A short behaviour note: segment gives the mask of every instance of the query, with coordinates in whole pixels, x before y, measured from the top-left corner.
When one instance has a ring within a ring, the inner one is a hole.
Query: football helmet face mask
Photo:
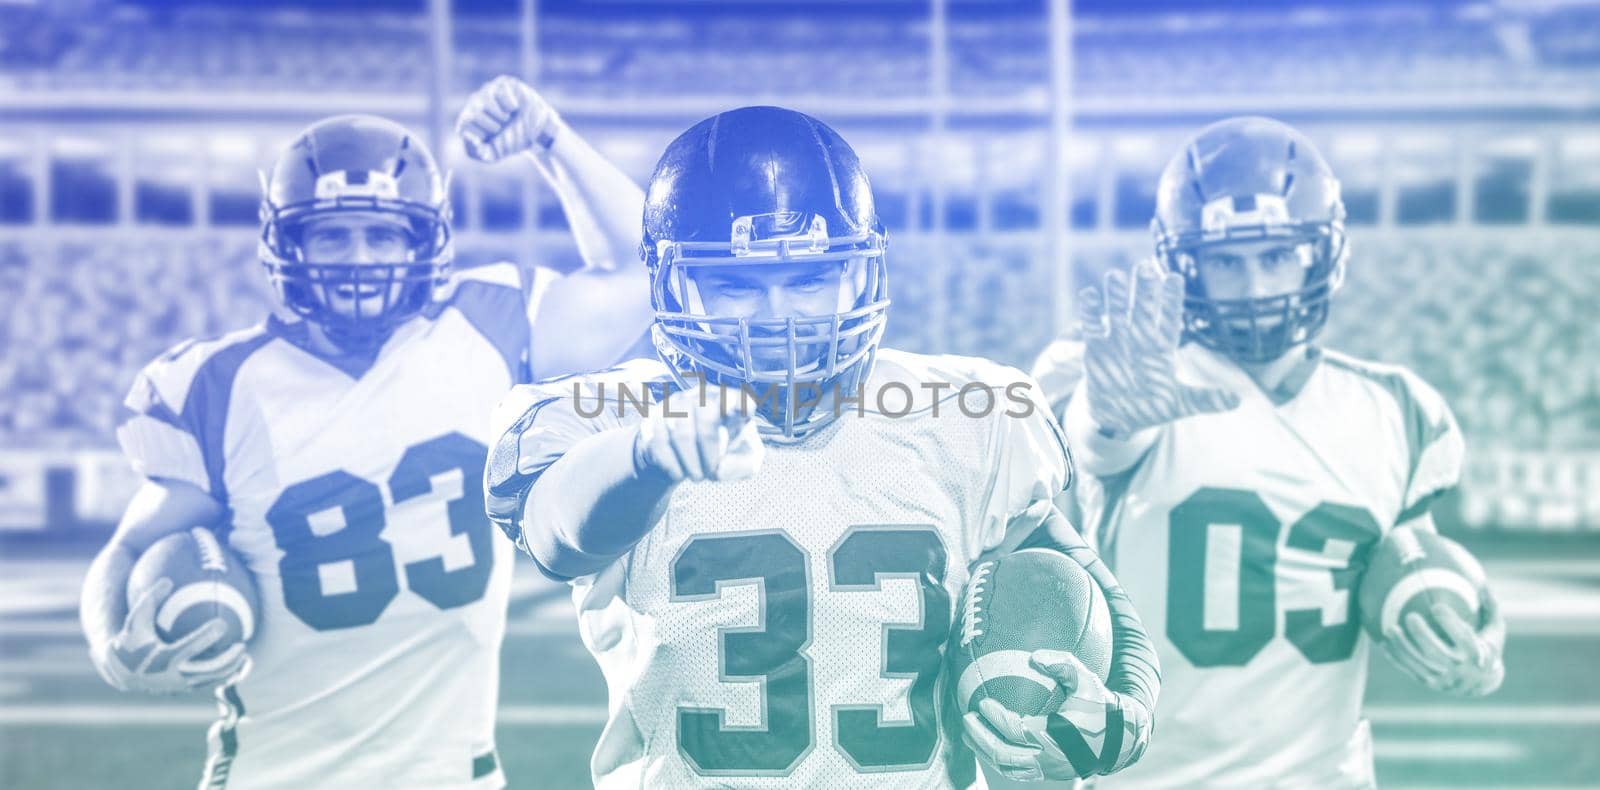
[[[752,390],[767,431],[793,437],[804,435],[830,422],[836,412],[815,406],[824,395],[858,396],[873,364],[888,312],[885,233],[875,213],[870,186],[854,151],[835,131],[808,115],[776,107],[749,107],[726,112],[698,123],[670,144],[657,166],[646,194],[642,253],[651,277],[656,323],[651,334],[658,353],[683,385],[690,376]],[[761,316],[720,314],[709,311],[696,277],[712,267],[771,267],[791,272],[796,265],[814,266],[839,280],[839,295],[832,313]]]
[[[1339,184],[1323,157],[1301,133],[1278,121],[1257,117],[1227,119],[1201,130],[1170,160],[1159,181],[1152,230],[1158,260],[1185,278],[1184,336],[1240,362],[1259,363],[1275,360],[1294,347],[1312,341],[1326,323],[1331,295],[1342,285],[1348,252]],[[1207,293],[1198,268],[1204,254],[1235,243],[1277,240],[1288,246],[1309,245],[1313,255],[1300,288],[1264,297],[1218,298]]]
[[[269,174],[263,174],[262,229],[259,250],[277,296],[286,308],[320,327],[331,342],[347,351],[368,351],[378,346],[402,323],[420,313],[446,279],[453,257],[447,185],[435,160],[420,141],[399,125],[376,116],[348,115],[326,119],[309,127],[280,156]],[[406,230],[407,253],[401,261],[320,260],[307,246],[306,230],[332,217],[369,217],[375,215],[397,222]]]

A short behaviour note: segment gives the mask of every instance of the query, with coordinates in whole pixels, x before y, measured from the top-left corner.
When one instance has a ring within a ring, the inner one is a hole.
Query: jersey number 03
[[[1197,667],[1242,666],[1256,656],[1277,633],[1278,543],[1283,525],[1255,491],[1206,486],[1172,509],[1169,519],[1167,614],[1167,637]],[[1356,506],[1323,502],[1289,525],[1285,547],[1321,555],[1328,552],[1330,542],[1339,541],[1350,546],[1344,566],[1330,569],[1333,590],[1347,592],[1343,623],[1324,626],[1322,608],[1295,609],[1284,612],[1284,635],[1312,664],[1346,660],[1352,655],[1361,628],[1355,610],[1354,586],[1366,564],[1366,555],[1382,533],[1370,511]],[[1237,622],[1230,628],[1207,628],[1205,608],[1209,591],[1213,600],[1222,585],[1235,587]],[[1237,563],[1211,561],[1220,548],[1213,543],[1223,529],[1236,535]],[[1235,568],[1235,579],[1217,578],[1207,570]]]

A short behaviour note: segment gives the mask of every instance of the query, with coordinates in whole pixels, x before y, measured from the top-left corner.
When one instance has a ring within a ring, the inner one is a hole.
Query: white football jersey
[[[1045,400],[1056,419],[1064,421],[1067,404],[1085,375],[1084,358],[1086,347],[1082,339],[1075,337],[1054,339],[1038,356],[1029,372],[1041,388]],[[1082,524],[1083,517],[1075,491],[1067,491],[1056,497],[1056,505],[1072,524]]]
[[[1131,444],[1151,443],[1131,467],[1097,454],[1083,428],[1089,423],[1081,389],[1068,408],[1068,435],[1076,439],[1084,480],[1079,494],[1087,526],[1139,611],[1158,648],[1164,675],[1155,736],[1139,764],[1099,782],[1101,787],[1371,787],[1374,782],[1370,735],[1361,715],[1369,646],[1355,610],[1355,590],[1368,552],[1389,528],[1424,513],[1430,499],[1457,484],[1462,463],[1463,439],[1439,393],[1404,368],[1360,361],[1329,351],[1303,369],[1299,392],[1265,393],[1231,361],[1192,343],[1179,351],[1179,376],[1194,385],[1226,388],[1240,395],[1241,405],[1232,411],[1190,417],[1151,430]]]
[[[248,649],[253,666],[242,679],[218,692],[223,718],[212,728],[203,788],[361,787],[494,789],[505,784],[493,746],[500,648],[504,633],[513,554],[485,517],[480,490],[494,404],[512,385],[526,380],[529,328],[515,267],[499,264],[462,273],[423,315],[400,326],[369,365],[333,363],[305,349],[305,324],[272,319],[216,340],[183,344],[147,366],[126,401],[133,414],[118,432],[124,450],[140,474],[188,482],[208,491],[232,511],[218,532],[251,570],[258,589],[262,617]]]
[[[1083,340],[1075,338],[1059,338],[1051,342],[1035,359],[1030,374],[1041,387],[1054,415],[1059,419],[1064,418],[1066,406],[1071,396],[1084,376],[1084,364],[1085,344]]]
[[[684,482],[675,488],[658,522],[633,549],[600,573],[572,581],[583,638],[607,677],[610,718],[590,764],[599,787],[965,787],[975,782],[975,761],[959,740],[960,720],[944,720],[943,653],[969,567],[985,551],[1026,535],[1041,518],[1038,506],[1065,487],[1071,469],[1059,428],[1038,398],[1037,387],[1018,371],[976,358],[919,356],[882,349],[865,392],[864,412],[851,407],[824,429],[797,441],[766,440],[765,458],[756,476],[737,482]],[[502,406],[496,424],[509,426],[533,407],[539,408],[522,440],[524,456],[545,467],[582,437],[642,420],[640,409],[627,404],[618,415],[619,381],[640,393],[647,381],[660,393],[669,375],[660,362],[640,360],[600,375],[517,388]],[[994,399],[991,409],[977,387],[967,391],[964,414],[958,391],[968,383],[987,386]]]

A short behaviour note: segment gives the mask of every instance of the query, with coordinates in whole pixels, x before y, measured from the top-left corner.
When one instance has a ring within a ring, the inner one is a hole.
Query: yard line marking
[[[142,704],[87,705],[8,705],[0,705],[0,724],[49,725],[72,724],[181,724],[210,722],[216,718],[216,708],[210,705]],[[1380,724],[1600,724],[1600,706],[1508,706],[1455,708],[1447,706],[1374,706],[1365,711],[1368,718]],[[607,721],[607,708],[599,705],[519,705],[501,705],[497,719],[503,724],[524,725],[598,724]],[[1439,750],[1458,749],[1464,752],[1469,744],[1490,755],[1505,754],[1505,746],[1491,746],[1495,741],[1458,739],[1445,740],[1429,739]],[[1433,747],[1419,741],[1417,746],[1395,745],[1388,754],[1378,755],[1398,759]],[[1413,757],[1409,759],[1436,759],[1431,757]],[[1473,759],[1454,754],[1456,759]],[[1379,743],[1393,742],[1380,738]]]
[[[508,620],[507,635],[519,636],[570,635],[577,636],[577,620],[566,607],[562,607],[557,618],[554,611],[534,610],[536,616],[524,617]],[[77,619],[40,620],[0,618],[0,641],[19,636],[46,637],[81,636],[82,630]]]
[[[610,716],[606,706],[592,705],[502,705],[497,714],[497,722],[503,724],[530,725],[605,724]]]
[[[1554,617],[1525,615],[1517,616],[1507,615],[1508,638],[1515,640],[1527,636],[1593,636],[1600,635],[1600,618],[1596,618],[1594,613],[1588,613],[1583,617]]]
[[[34,677],[96,677],[95,671],[85,652],[80,661],[75,661],[58,658],[24,658],[0,660],[0,676],[9,679],[19,676]]]
[[[1483,564],[1486,570],[1492,578],[1503,574],[1524,575],[1539,577],[1554,575],[1594,576],[1600,577],[1600,560],[1590,559],[1558,559],[1521,559],[1485,560]]]
[[[141,705],[0,705],[0,724],[39,726],[58,725],[181,725],[210,723],[218,718],[217,707],[210,705],[171,705],[145,704]],[[605,706],[589,705],[502,705],[497,717],[498,723],[514,725],[581,725],[604,724],[608,717]]]
[[[1494,706],[1474,705],[1376,705],[1366,707],[1362,714],[1375,724],[1424,724],[1497,725],[1515,724],[1538,725],[1600,725],[1600,705],[1498,705]]]
[[[1434,761],[1455,763],[1464,762],[1513,762],[1526,757],[1526,751],[1514,741],[1502,739],[1432,738],[1425,739],[1375,739],[1374,748],[1376,759],[1402,761]]]
[[[81,625],[75,620],[0,620],[0,639],[16,636],[53,636],[78,635],[82,633]]]
[[[1510,637],[1513,641],[1526,637],[1569,637],[1600,636],[1600,617],[1523,617],[1513,616],[1508,618]],[[576,619],[563,608],[558,619],[553,612],[535,608],[532,616],[524,616],[509,620],[506,634],[513,637],[576,636],[578,631]],[[81,627],[77,620],[18,620],[0,619],[0,642],[17,637],[81,637]]]
[[[218,714],[216,706],[172,705],[79,705],[57,706],[30,705],[22,706],[0,705],[0,724],[37,725],[136,725],[199,724],[217,720]]]
[[[1541,725],[1600,724],[1600,706],[1505,706],[1483,707],[1417,706],[1376,706],[1366,709],[1367,718],[1381,724],[1528,724]],[[207,722],[216,718],[216,709],[210,705],[117,704],[113,705],[0,705],[0,724],[173,724]],[[503,723],[521,725],[589,724],[603,723],[607,717],[606,707],[597,705],[521,705],[500,706],[498,718]],[[1485,745],[1493,742],[1456,739],[1445,741],[1430,738],[1430,743],[1445,743],[1439,749],[1465,748],[1467,744]],[[1431,747],[1424,745],[1414,747],[1394,746],[1400,755]],[[1486,746],[1483,751],[1490,754],[1502,754],[1505,748]],[[1391,741],[1380,737],[1379,743]],[[1390,756],[1405,759],[1391,752]]]
[[[1472,788],[1492,788],[1497,789],[1506,786],[1502,783],[1482,785],[1467,784],[1433,785],[1397,783],[1390,783],[1384,784],[1385,790],[1472,790]],[[1518,783],[1515,787],[1519,790],[1593,790],[1593,785],[1543,785]]]
[[[576,620],[557,621],[551,620],[531,620],[508,621],[506,636],[531,636],[570,635],[574,637],[579,636]]]

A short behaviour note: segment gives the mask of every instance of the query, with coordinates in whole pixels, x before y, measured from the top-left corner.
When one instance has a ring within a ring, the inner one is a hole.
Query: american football
[[[1070,651],[1103,680],[1107,679],[1112,651],[1110,615],[1101,589],[1078,563],[1054,550],[1026,549],[977,565],[964,593],[956,649],[952,651],[952,677],[956,679],[956,697],[963,710],[975,710],[979,699],[990,697],[1017,713],[1030,717],[1063,702],[1056,683],[1030,667],[1029,656],[1033,650],[1050,649]]]
[[[1443,603],[1456,609],[1468,623],[1478,623],[1480,594],[1486,583],[1485,573],[1481,565],[1461,547],[1431,531],[1400,527],[1392,530],[1373,552],[1368,568],[1357,592],[1363,626],[1374,639],[1383,639],[1383,634],[1398,627],[1407,613],[1418,612],[1430,625],[1434,625],[1431,610],[1434,605]],[[1439,631],[1440,636],[1448,641],[1448,636]]]
[[[181,638],[214,618],[221,618],[228,626],[227,636],[214,647],[196,656],[193,662],[199,670],[209,669],[235,642],[248,642],[254,634],[259,612],[259,599],[252,579],[237,556],[221,544],[210,530],[198,527],[162,538],[140,556],[131,573],[126,595],[130,606],[139,599],[143,591],[164,577],[172,580],[173,590],[156,612],[157,633],[164,640],[173,641]]]

